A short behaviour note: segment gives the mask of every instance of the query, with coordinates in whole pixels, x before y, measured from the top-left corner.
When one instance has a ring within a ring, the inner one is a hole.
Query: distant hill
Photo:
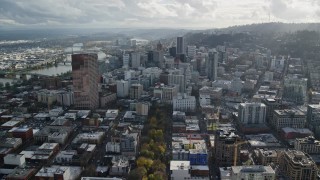
[[[313,58],[319,55],[320,49],[320,23],[289,24],[281,23],[267,23],[263,24],[256,24],[240,26],[234,26],[229,28],[208,30],[201,32],[193,33],[189,33],[184,36],[188,44],[192,44],[198,46],[206,46],[212,48],[216,47],[218,45],[225,45],[229,47],[237,47],[247,49],[254,48],[257,46],[270,49],[275,54],[289,54],[295,57],[304,57]]]
[[[306,30],[311,31],[320,31],[320,23],[287,23],[273,22],[271,23],[267,23],[255,24],[236,26],[232,26],[227,28],[206,30],[208,31],[205,32],[227,33],[227,34],[232,33],[247,33],[260,34],[281,33],[292,33],[298,31]]]

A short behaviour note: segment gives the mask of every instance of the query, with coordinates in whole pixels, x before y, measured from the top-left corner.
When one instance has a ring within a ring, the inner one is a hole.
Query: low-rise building
[[[15,127],[19,126],[22,122],[21,121],[11,120],[9,121],[8,121],[1,125],[1,129],[6,129],[7,130],[12,128]]]
[[[91,133],[82,133],[78,134],[74,140],[71,142],[75,144],[80,143],[88,143],[97,144],[101,144],[103,140],[103,138],[105,135],[105,133],[103,132],[95,132]]]
[[[64,112],[65,111],[61,108],[54,108],[56,109],[51,109],[49,112],[49,116],[52,117],[57,117],[63,114]]]
[[[295,149],[301,151],[303,151],[305,153],[312,154],[316,154],[320,153],[320,141],[316,140],[313,136],[308,136],[310,137],[303,138],[299,138],[295,139],[294,146]]]
[[[177,111],[194,112],[196,109],[196,100],[194,96],[189,96],[185,94],[179,94],[179,95],[174,97],[173,100],[173,110],[176,111]]]
[[[256,134],[254,135],[247,135],[245,136],[248,141],[248,142],[252,148],[270,148],[281,147],[280,141],[273,135],[271,134]]]
[[[75,150],[67,150],[65,151],[60,151],[55,158],[55,162],[60,164],[63,163],[63,164],[66,163],[71,163],[74,158],[77,154],[77,151]]]
[[[119,153],[121,152],[120,149],[121,151],[120,144],[121,143],[113,142],[108,142],[106,145],[106,152],[109,153]]]
[[[306,119],[306,115],[301,111],[297,109],[286,109],[284,110],[274,110],[274,114],[272,122],[271,120],[271,125],[279,132],[280,132],[282,128],[286,127],[297,128],[303,128],[305,127]]]
[[[318,172],[317,166],[310,156],[306,154],[301,151],[293,150],[288,150],[282,152],[279,158],[279,168],[280,172],[284,177],[288,179],[297,180],[308,179],[313,180],[317,179],[317,170]]]
[[[119,110],[115,109],[108,109],[106,113],[105,114],[105,118],[109,120],[115,120],[113,119],[117,118],[118,114],[119,114]]]
[[[7,175],[5,179],[8,180],[25,180],[32,179],[34,176],[36,172],[36,169],[25,168],[19,167],[20,168],[15,168],[12,172]]]
[[[3,139],[2,140],[0,139],[1,142],[0,147],[12,148],[15,149],[21,146],[22,144],[22,139],[20,138],[7,138]]]
[[[52,105],[53,103],[57,101],[57,91],[53,90],[50,90],[44,89],[37,92],[37,94],[38,102],[43,103],[48,105]]]
[[[58,93],[57,91],[56,97],[57,103],[62,106],[66,106],[68,107],[74,104],[74,95],[73,91],[59,91]]]
[[[122,156],[114,156],[112,159],[112,166],[111,166],[109,174],[112,176],[125,176],[129,173],[130,169],[130,165],[128,159],[126,157]]]
[[[136,113],[139,115],[143,116],[147,116],[150,108],[150,103],[146,102],[139,102],[137,103],[136,104]]]
[[[58,152],[60,148],[58,143],[43,143],[38,149],[38,151],[50,151],[54,154]]]
[[[49,179],[55,179],[70,180],[74,180],[80,178],[81,171],[82,173],[81,167],[73,166],[53,166],[49,167],[43,167],[39,170],[35,176],[35,178],[36,180]]]
[[[307,127],[314,132],[316,137],[320,137],[320,104],[309,104],[307,108]]]
[[[280,133],[281,137],[285,140],[288,141],[293,140],[297,138],[302,138],[310,136],[313,136],[313,132],[310,130],[306,128],[295,128],[285,127],[284,129],[283,127]]]
[[[23,166],[25,163],[25,157],[24,155],[16,154],[7,154],[4,158],[4,164],[9,165]]]
[[[278,164],[278,156],[280,151],[274,150],[260,149],[256,149],[255,151],[254,149],[255,155],[255,156],[257,159],[258,163],[264,166],[273,165]]]
[[[254,165],[250,166],[232,166],[231,169],[231,180],[240,180],[238,179],[245,180],[257,179],[270,180],[274,180],[276,179],[276,175],[274,170],[273,170],[271,166],[265,166]]]
[[[72,127],[66,126],[47,126],[42,129],[34,134],[34,138],[35,142],[39,144],[45,142],[53,142],[61,144],[63,144],[66,142],[70,135],[73,130]]]
[[[172,104],[173,97],[177,96],[178,91],[179,87],[180,86],[174,85],[168,86],[162,85],[160,86],[156,86],[154,89],[153,94],[154,98],[158,98],[161,102],[168,103]]]
[[[223,180],[231,180],[231,167],[220,167],[219,170],[220,179]]]
[[[137,153],[137,150],[139,141],[139,137],[138,133],[130,133],[126,134],[123,134],[121,138],[120,144],[121,150],[121,154],[125,156],[130,156],[135,157]]]
[[[115,93],[103,93],[105,94],[100,94],[99,98],[100,102],[100,107],[103,108],[104,108],[116,101],[117,97],[117,94]]]
[[[204,95],[200,94],[199,96],[199,100],[200,106],[204,106],[211,105],[211,100],[210,95]]]
[[[170,165],[171,179],[174,180],[180,180],[191,179],[191,174],[189,170],[190,170],[190,161],[170,161]]]

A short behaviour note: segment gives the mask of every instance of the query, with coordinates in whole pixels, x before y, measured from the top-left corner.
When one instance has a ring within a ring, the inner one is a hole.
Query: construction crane
[[[242,146],[240,145],[245,144],[248,142],[244,141],[237,142],[237,138],[234,145],[234,157],[233,161],[234,159],[233,165],[236,166],[237,165],[237,161],[238,151],[237,150],[239,145]]]

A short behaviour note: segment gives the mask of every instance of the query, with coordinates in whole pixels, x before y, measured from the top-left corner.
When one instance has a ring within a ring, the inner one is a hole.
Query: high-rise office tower
[[[164,56],[163,51],[153,51],[153,61],[159,68],[163,68],[164,66]]]
[[[214,143],[214,149],[215,163],[216,167],[226,167],[230,166],[235,165],[234,162],[238,163],[240,159],[240,146],[238,146],[238,144],[240,140],[239,136],[235,134],[235,130],[231,128],[225,128],[223,129],[218,129],[215,136]]]
[[[218,61],[218,54],[216,50],[211,50],[209,53],[207,61],[208,75],[209,80],[214,81],[217,79],[217,75]]]
[[[170,56],[175,57],[176,55],[176,49],[178,48],[174,47],[170,47],[169,50],[169,52]]]
[[[131,54],[132,58],[132,68],[136,68],[140,67],[140,61],[141,57],[139,52],[136,52]]]
[[[187,53],[188,57],[193,58],[195,57],[196,53],[196,46],[187,46]]]
[[[184,40],[183,37],[177,37],[177,45],[176,54],[185,54],[184,44]]]
[[[140,99],[143,92],[143,86],[140,84],[132,84],[130,88],[130,93],[129,91],[130,95],[130,98],[133,99]]]
[[[265,123],[266,115],[266,105],[262,103],[240,103],[239,108],[238,114],[239,116],[239,122],[242,124],[263,124]]]
[[[83,109],[96,109],[99,105],[98,82],[99,84],[98,77],[98,58],[97,54],[93,54],[72,54],[72,75],[73,79],[74,97],[74,104],[76,108]]]
[[[179,91],[180,93],[184,93],[186,88],[185,77],[184,75],[180,74],[169,74],[168,77],[168,84],[171,85],[179,85]]]
[[[291,76],[285,77],[284,80],[283,97],[282,95],[283,100],[291,102],[293,102],[300,105],[308,101],[307,87],[307,83],[308,79],[307,78],[303,78],[293,75]]]
[[[128,69],[129,67],[130,59],[130,55],[128,54],[123,54],[123,68],[124,68]]]
[[[117,97],[124,98],[128,96],[129,94],[129,82],[124,80],[120,80],[116,82],[117,86]]]

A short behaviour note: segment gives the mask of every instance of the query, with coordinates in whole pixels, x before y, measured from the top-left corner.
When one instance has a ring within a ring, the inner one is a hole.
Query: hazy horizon
[[[227,0],[223,1],[215,0],[145,0],[57,0],[42,0],[44,1],[32,0],[27,1],[21,0],[0,0],[0,27],[6,29],[63,28],[103,28],[156,29],[160,28],[177,29],[203,29],[222,28],[239,25],[243,25],[257,23],[280,22],[287,23],[315,23],[319,22],[320,16],[320,1],[314,0],[301,1],[297,0]]]

